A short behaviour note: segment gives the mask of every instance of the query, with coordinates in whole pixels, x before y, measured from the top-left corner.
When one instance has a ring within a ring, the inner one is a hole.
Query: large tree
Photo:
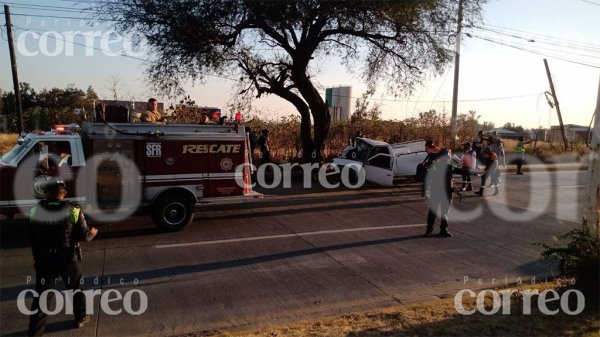
[[[151,63],[148,70],[152,83],[166,94],[180,94],[181,84],[189,80],[204,80],[206,76],[215,74],[235,79],[241,87],[239,94],[252,94],[257,97],[274,94],[290,102],[301,114],[301,132],[305,159],[320,159],[321,151],[330,127],[330,118],[326,104],[315,80],[319,65],[328,57],[338,57],[350,72],[361,75],[365,83],[372,87],[384,85],[394,94],[409,93],[421,82],[428,69],[440,72],[452,57],[452,33],[456,28],[458,0],[337,1],[319,0],[280,1],[236,0],[124,0],[97,2],[98,10],[112,20],[121,31],[141,33],[151,46]],[[482,0],[465,0],[464,19],[467,23],[478,17]]]

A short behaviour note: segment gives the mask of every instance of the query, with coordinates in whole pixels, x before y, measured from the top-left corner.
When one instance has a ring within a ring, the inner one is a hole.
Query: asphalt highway
[[[112,288],[122,294],[138,289],[147,296],[147,309],[138,316],[123,311],[112,316],[101,307],[100,296],[95,298],[93,320],[82,329],[71,329],[71,317],[63,313],[50,317],[47,327],[47,336],[166,336],[205,331],[232,331],[323,316],[411,303],[436,297],[453,296],[460,289],[491,288],[553,277],[553,267],[539,261],[541,248],[535,242],[549,243],[554,235],[579,227],[587,184],[585,171],[539,171],[520,176],[508,174],[501,177],[501,195],[480,197],[470,192],[463,193],[462,200],[454,199],[455,210],[450,212],[450,238],[423,238],[427,208],[417,183],[405,180],[390,188],[368,186],[355,190],[304,189],[296,183],[291,189],[261,190],[266,195],[263,200],[246,204],[202,207],[191,225],[182,232],[160,233],[147,216],[135,216],[118,223],[107,224],[89,220],[102,231],[95,241],[84,244],[84,287],[105,293]],[[0,334],[10,336],[25,335],[28,319],[17,307],[17,296],[24,290],[33,288],[35,277],[32,258],[26,239],[26,220],[19,218],[3,222],[1,227],[0,302]],[[123,301],[116,300],[109,305],[114,310],[123,308]],[[139,303],[134,300],[133,309],[139,308]]]

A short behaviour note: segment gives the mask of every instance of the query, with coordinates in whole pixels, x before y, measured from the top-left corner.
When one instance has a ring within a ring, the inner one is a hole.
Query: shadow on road
[[[105,280],[110,279],[136,279],[141,282],[146,281],[165,276],[173,277],[182,275],[229,269],[287,259],[333,251],[361,247],[394,243],[417,239],[423,239],[423,235],[412,235],[403,237],[375,240],[355,242],[319,247],[315,247],[286,252],[226,261],[194,265],[184,265],[137,272],[106,275],[102,275],[102,286]],[[31,286],[15,286],[0,289],[0,298],[2,302],[6,301],[15,300],[21,291]],[[111,284],[111,287],[118,287],[118,284]]]

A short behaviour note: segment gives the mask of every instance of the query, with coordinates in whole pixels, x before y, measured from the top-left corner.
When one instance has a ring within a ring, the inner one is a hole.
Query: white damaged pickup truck
[[[354,145],[344,148],[339,157],[333,159],[333,165],[337,166],[340,170],[347,166],[350,168],[350,177],[356,177],[361,174],[365,174],[365,179],[370,182],[385,186],[392,186],[396,177],[412,177],[417,175],[417,166],[424,160],[427,155],[425,148],[425,140],[419,140],[404,142],[395,144],[391,144],[366,138],[357,137],[354,141]]]

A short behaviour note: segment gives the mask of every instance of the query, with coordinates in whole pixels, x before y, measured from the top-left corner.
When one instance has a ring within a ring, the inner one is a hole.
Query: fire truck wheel
[[[194,206],[193,202],[184,197],[177,195],[169,195],[159,199],[154,205],[153,220],[158,227],[166,231],[177,231],[182,229],[192,222],[194,214],[193,206]]]

